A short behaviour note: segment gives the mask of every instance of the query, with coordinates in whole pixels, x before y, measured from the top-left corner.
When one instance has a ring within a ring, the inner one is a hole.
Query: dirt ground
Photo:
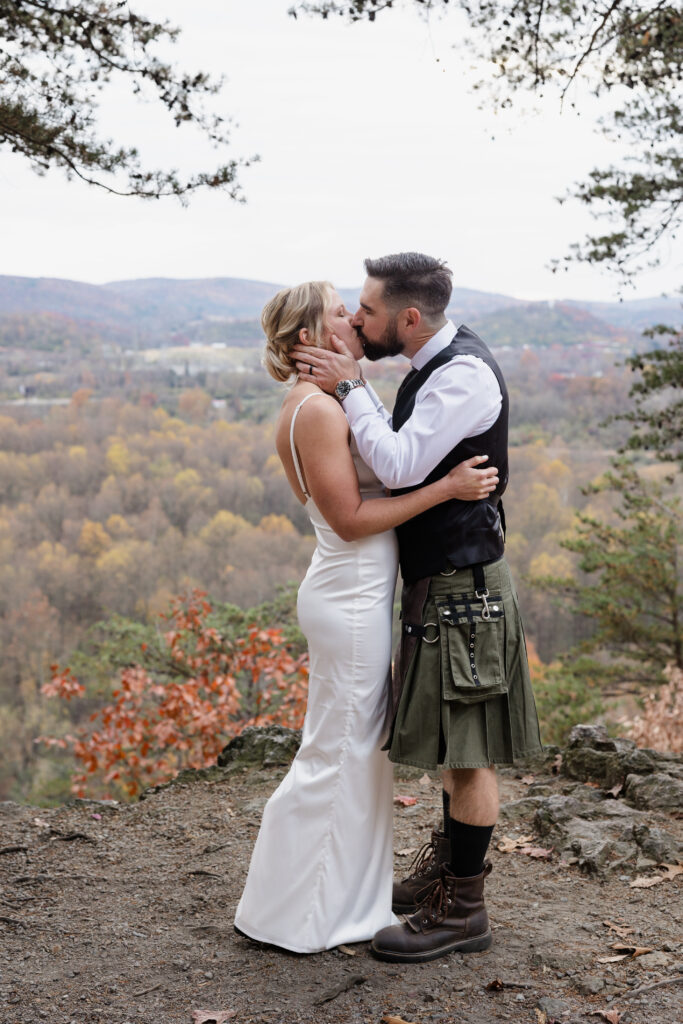
[[[302,957],[253,944],[233,932],[232,921],[265,801],[286,769],[264,770],[239,766],[219,777],[174,784],[131,806],[83,802],[48,810],[7,803],[0,806],[0,1024],[190,1024],[207,1020],[271,1024],[378,1024],[389,1014],[415,1024],[491,1024],[498,1021],[538,1024],[611,1021],[621,1024],[683,1024],[683,934],[681,928],[682,875],[647,888],[630,887],[636,872],[585,875],[556,852],[550,860],[494,849],[487,895],[494,935],[493,949],[481,954],[454,955],[423,965],[392,965],[373,960],[366,944]],[[396,874],[405,875],[413,853],[428,838],[440,802],[439,787],[415,776],[396,780],[395,793],[416,798],[416,805],[395,807]],[[511,802],[525,796],[529,780],[511,770],[501,773],[502,799]],[[534,832],[530,817],[508,817],[499,825],[493,842]],[[651,948],[652,953],[610,963],[601,963],[617,942]],[[675,815],[652,811],[647,821],[680,837],[682,823]],[[567,779],[536,776],[553,793],[562,793]]]

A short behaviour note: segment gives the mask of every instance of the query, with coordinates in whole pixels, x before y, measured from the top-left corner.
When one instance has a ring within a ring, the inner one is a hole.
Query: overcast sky
[[[480,71],[460,44],[464,26],[457,13],[427,22],[411,11],[393,11],[370,25],[288,18],[289,0],[192,0],[136,0],[131,5],[161,19],[166,16],[184,30],[173,55],[180,65],[227,75],[218,106],[238,122],[225,158],[260,154],[261,161],[240,174],[248,203],[239,206],[220,193],[197,195],[185,209],[172,199],[149,203],[106,195],[54,172],[40,179],[16,155],[0,154],[0,215],[5,242],[0,251],[1,274],[62,277],[96,283],[140,277],[240,277],[284,283],[327,277],[340,286],[357,286],[363,279],[362,257],[415,248],[448,259],[459,285],[535,299],[570,297],[612,300],[618,292],[615,278],[583,266],[568,274],[553,275],[547,265],[596,225],[577,203],[558,204],[556,198],[591,169],[624,156],[595,131],[596,104],[586,92],[576,96],[581,116],[569,109],[561,113],[556,95],[538,109],[497,114],[477,107],[483,98],[470,90]],[[177,133],[157,106],[137,104],[118,90],[107,98],[102,114],[107,131],[119,143],[137,143],[150,162],[190,170],[220,162],[220,157],[191,133]],[[683,251],[669,248],[663,269],[642,276],[633,295],[642,297],[676,289],[683,275]]]

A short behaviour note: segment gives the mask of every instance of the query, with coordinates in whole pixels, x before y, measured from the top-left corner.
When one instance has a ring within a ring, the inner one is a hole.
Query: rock
[[[520,764],[527,771],[540,773],[553,771],[553,767],[559,754],[564,754],[561,747],[554,745],[545,745],[540,753],[524,759]]]
[[[624,789],[626,798],[633,802],[637,808],[655,808],[680,810],[683,805],[683,781],[662,772],[657,772],[645,777],[635,774],[627,775]]]
[[[543,997],[538,1000],[537,1005],[540,1010],[545,1013],[548,1018],[556,1018],[570,1011],[571,1007],[569,1003],[565,1000],[548,997]]]
[[[527,791],[527,797],[546,796],[552,795],[555,791],[551,785],[544,784],[544,783],[537,782],[528,786]]]
[[[614,751],[599,750],[586,746],[581,746],[574,748],[567,748],[563,762],[563,770],[565,774],[572,778],[583,780],[595,780],[605,782],[609,779],[620,778],[619,755]]]
[[[605,727],[601,725],[582,724],[578,724],[572,728],[569,737],[567,747],[570,749],[586,747],[596,750],[614,751],[617,749],[615,741],[609,737]]]
[[[534,817],[534,826],[542,837],[558,830],[557,826],[567,822],[572,818],[580,816],[584,807],[579,800],[572,796],[555,795],[550,797],[541,799]]]
[[[298,750],[301,740],[301,731],[277,725],[270,725],[264,727],[248,726],[224,748],[218,756],[217,763],[221,768],[236,763],[269,767],[289,764]]]
[[[666,863],[677,862],[679,855],[680,845],[676,839],[667,832],[658,828],[650,827],[645,824],[635,824],[633,828],[633,836],[644,857],[651,859],[657,863]]]
[[[623,781],[628,774],[648,775],[658,770],[657,762],[648,750],[636,749],[618,755],[617,762],[612,774],[608,774],[605,780],[608,787]]]
[[[605,981],[603,978],[591,975],[586,975],[577,982],[577,990],[583,994],[597,994],[605,988]]]
[[[646,969],[664,968],[668,967],[671,962],[670,956],[663,952],[657,951],[648,954],[644,954],[637,959],[640,966]]]
[[[505,820],[510,821],[515,821],[532,817],[540,805],[544,801],[539,797],[527,797],[516,800],[507,802],[501,805],[500,810],[500,817]]]

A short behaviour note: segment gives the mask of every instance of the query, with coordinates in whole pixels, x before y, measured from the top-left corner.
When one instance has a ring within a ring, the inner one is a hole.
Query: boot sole
[[[446,943],[436,948],[417,953],[412,953],[380,949],[371,943],[371,952],[378,959],[390,962],[403,962],[418,963],[431,961],[452,952],[470,953],[484,951],[492,946],[492,934],[490,928],[486,933],[472,938]]]

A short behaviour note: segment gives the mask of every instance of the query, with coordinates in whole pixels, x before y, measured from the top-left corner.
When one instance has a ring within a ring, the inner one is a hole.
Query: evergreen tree
[[[132,94],[159,101],[175,126],[192,125],[217,147],[225,146],[230,135],[225,119],[208,113],[203,102],[222,86],[202,72],[185,73],[154,56],[155,45],[175,40],[180,32],[167,22],[156,22],[136,13],[119,0],[50,0],[0,0],[0,145],[26,157],[38,173],[57,166],[70,175],[114,193],[149,198],[171,195],[182,197],[201,187],[225,189],[232,198],[239,198],[237,172],[241,162],[232,160],[211,170],[184,177],[173,170],[145,168],[135,148],[119,146],[100,136],[97,129],[98,93],[114,79],[125,81]]]
[[[578,556],[578,568],[585,578],[539,579],[534,582],[559,596],[573,611],[593,624],[592,635],[563,658],[564,671],[593,678],[594,683],[662,681],[662,671],[668,663],[683,669],[683,592],[682,565],[683,527],[680,514],[680,501],[673,491],[671,476],[661,482],[649,480],[627,457],[612,460],[612,469],[586,491],[591,492],[611,491],[617,499],[614,522],[578,512],[574,534],[560,543]]]
[[[641,377],[630,390],[630,396],[634,398],[635,408],[615,417],[631,423],[634,429],[627,442],[626,449],[652,452],[660,460],[669,462],[676,461],[683,466],[683,400],[680,396],[683,385],[683,332],[661,325],[644,332],[648,337],[669,336],[668,346],[631,357],[627,362],[633,371],[640,372]]]

